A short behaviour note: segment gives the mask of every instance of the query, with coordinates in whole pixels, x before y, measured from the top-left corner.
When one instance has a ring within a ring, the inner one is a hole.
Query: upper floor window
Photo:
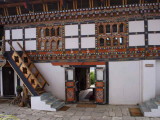
[[[110,25],[106,25],[106,33],[111,33],[110,29]]]
[[[124,32],[124,25],[121,23],[119,26],[119,28],[120,32]]]
[[[111,40],[108,36],[106,39],[106,46],[111,46]]]
[[[8,9],[8,14],[11,15],[17,15],[16,7],[10,7],[6,8]]]
[[[124,38],[122,37],[120,37],[119,40],[120,45],[123,45],[124,43]]]
[[[49,11],[54,11],[58,10],[58,6],[57,2],[52,2],[54,3],[47,3],[48,12]]]
[[[122,0],[110,0],[110,4],[111,6],[122,5],[123,4]]]
[[[43,4],[35,4],[33,5],[34,11],[35,12],[43,12]]]
[[[52,49],[56,49],[56,42],[54,41],[52,41]]]
[[[43,37],[44,37],[44,29],[41,29],[40,32],[40,36]]]
[[[48,40],[46,43],[46,48],[47,50],[50,49],[50,42]]]
[[[104,33],[104,30],[103,25],[100,25],[99,28],[99,33]]]
[[[61,49],[62,47],[62,41],[60,39],[58,42],[58,48]]]
[[[50,31],[47,27],[46,30],[46,36],[50,36]]]
[[[140,2],[140,0],[127,0],[127,4],[139,4]]]
[[[52,28],[51,31],[51,36],[55,36],[55,28]]]
[[[117,24],[114,24],[112,27],[113,32],[117,32]]]
[[[104,46],[104,39],[102,38],[100,38],[100,46]]]
[[[89,8],[89,0],[78,0],[77,2],[78,4],[77,5],[78,9],[85,8]]]

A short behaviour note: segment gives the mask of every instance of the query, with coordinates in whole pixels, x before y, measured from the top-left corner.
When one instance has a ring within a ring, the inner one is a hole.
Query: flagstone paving
[[[124,105],[126,106],[106,105],[97,105],[97,107],[95,108],[82,108],[76,107],[76,104],[67,104],[67,106],[71,107],[66,111],[61,111],[53,112],[47,111],[31,110],[30,108],[24,107],[19,107],[14,105],[10,105],[7,103],[1,103],[0,106],[0,115],[11,115],[13,116],[13,120],[53,120],[160,120],[160,118],[156,118],[138,117],[131,117],[128,108],[138,107],[136,106],[130,106]],[[0,120],[3,120],[1,117],[0,118]],[[17,118],[19,119],[16,119]]]

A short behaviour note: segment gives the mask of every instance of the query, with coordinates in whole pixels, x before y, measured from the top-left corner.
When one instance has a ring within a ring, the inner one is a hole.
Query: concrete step
[[[50,93],[45,93],[41,94],[40,98],[41,96],[41,100],[45,100],[51,97],[53,95]]]
[[[151,109],[157,109],[158,107],[156,103],[155,105],[155,102],[151,100],[146,102],[145,101],[146,106]]]
[[[140,103],[142,104],[139,104],[141,112],[144,114],[146,112],[151,112],[151,109],[144,103]]]

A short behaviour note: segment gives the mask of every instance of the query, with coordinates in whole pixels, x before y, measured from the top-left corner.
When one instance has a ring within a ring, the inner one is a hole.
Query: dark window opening
[[[24,62],[27,63],[28,63],[28,57],[24,57]]]
[[[54,41],[52,41],[52,49],[56,49],[56,42]]]
[[[157,0],[144,0],[145,3],[157,3]]]
[[[34,79],[31,79],[31,84],[35,85],[35,83]]]
[[[58,48],[61,49],[62,47],[62,41],[60,39],[58,42]]]
[[[30,11],[23,6],[20,6],[21,10],[21,13],[24,14],[28,14],[29,12]]]
[[[85,8],[89,8],[89,0],[78,0],[78,6],[77,4],[78,9]]]
[[[34,12],[43,12],[43,4],[35,4],[33,5],[34,9]]]
[[[100,25],[99,28],[99,33],[104,33],[104,30],[103,25]]]
[[[4,12],[3,8],[0,8],[0,16],[4,16]]]
[[[14,56],[15,62],[19,63],[19,57],[18,56]]]
[[[0,40],[2,40],[4,35],[4,27],[2,26],[0,26]],[[1,44],[2,44],[2,43],[1,42]]]
[[[49,36],[49,30],[50,29],[46,28],[46,36]]]
[[[57,2],[53,3],[47,3],[48,7],[48,11],[54,11],[58,10],[58,6]]]
[[[93,0],[93,6],[96,7],[100,7],[104,5],[104,1],[98,0]]]
[[[42,40],[41,44],[41,48],[43,51],[44,47],[44,42]]]
[[[120,27],[120,32],[124,32],[124,25],[122,24],[120,24],[119,29]]]
[[[55,36],[55,29],[53,27],[51,30],[51,36]]]
[[[73,1],[68,0],[67,2],[66,0],[66,5],[67,9],[73,9]]]
[[[110,33],[111,32],[110,29],[110,25],[106,25],[106,33]]]
[[[116,46],[118,45],[118,38],[114,37],[113,40],[113,45]]]
[[[8,10],[9,15],[17,15],[16,7],[9,7]]]
[[[140,2],[140,0],[127,0],[127,4],[139,4]]]
[[[122,37],[120,38],[119,39],[120,45],[123,45],[124,43],[124,38]]]
[[[27,68],[23,67],[23,73],[26,74],[27,74]]]
[[[0,41],[0,48],[2,45],[2,41]]]
[[[122,0],[110,0],[110,4],[111,6],[122,5],[123,4]]]
[[[100,38],[100,46],[104,46],[104,39],[102,38]]]
[[[111,39],[110,38],[106,38],[106,44],[107,46],[111,46]]]
[[[58,26],[57,31],[57,36],[59,36],[61,32],[61,30]]]
[[[44,29],[41,29],[40,32],[40,36],[43,37],[44,37]]]
[[[117,32],[117,25],[115,24],[112,26],[113,32]]]
[[[50,42],[48,40],[46,43],[46,49],[50,49]]]

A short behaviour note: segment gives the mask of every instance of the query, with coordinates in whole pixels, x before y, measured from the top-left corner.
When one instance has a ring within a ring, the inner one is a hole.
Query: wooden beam
[[[52,65],[58,66],[63,65],[105,65],[105,62],[53,62]]]

